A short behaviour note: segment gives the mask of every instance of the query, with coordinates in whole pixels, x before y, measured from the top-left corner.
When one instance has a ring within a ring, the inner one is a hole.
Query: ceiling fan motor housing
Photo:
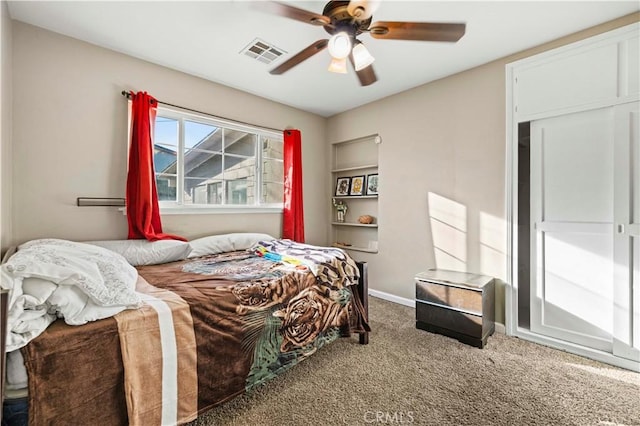
[[[330,24],[323,27],[329,34],[333,35],[339,32],[346,32],[353,38],[358,35],[367,30],[372,20],[372,16],[364,20],[358,20],[349,13],[347,9],[350,1],[330,1],[324,6],[323,15],[329,17],[331,21]]]

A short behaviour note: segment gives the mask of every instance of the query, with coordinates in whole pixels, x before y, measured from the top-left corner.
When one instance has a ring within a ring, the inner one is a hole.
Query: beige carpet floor
[[[461,344],[457,340],[415,329],[415,309],[370,297],[370,321],[372,328],[369,345],[359,345],[356,338],[338,340],[276,379],[201,416],[193,425],[359,425],[378,424],[463,425],[640,425],[640,374],[620,369],[502,334],[493,334],[483,350]]]

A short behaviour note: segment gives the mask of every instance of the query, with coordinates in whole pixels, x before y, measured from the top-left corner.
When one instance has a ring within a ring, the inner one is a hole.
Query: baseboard
[[[415,299],[409,299],[401,297],[377,290],[369,289],[368,294],[375,297],[392,302],[410,307],[415,308]]]
[[[415,308],[416,304],[414,299],[410,299],[401,297],[377,290],[369,289],[368,292],[369,295],[375,297],[395,303],[410,307]],[[497,333],[506,334],[506,328],[504,324],[499,323],[495,323],[495,332]]]

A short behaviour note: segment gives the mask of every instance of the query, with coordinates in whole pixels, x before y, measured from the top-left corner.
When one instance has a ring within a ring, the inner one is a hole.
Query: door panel
[[[615,107],[615,221],[614,245],[615,255],[614,322],[614,338],[613,353],[618,356],[640,362],[640,113],[638,103],[628,103]]]
[[[570,330],[610,341],[613,318],[613,287],[601,284],[611,282],[613,272],[611,259],[613,255],[613,246],[611,237],[605,233],[596,234],[572,232],[545,232],[543,236],[545,252],[541,292],[544,300],[542,316],[543,325],[561,330]],[[606,349],[609,346],[605,343],[599,346]]]
[[[531,230],[532,234],[531,331],[600,350],[612,352],[614,282],[613,261],[614,178],[613,171],[613,135],[614,115],[612,107],[535,121],[531,123]]]
[[[613,179],[612,168],[612,147],[610,143],[611,137],[611,113],[599,110],[594,112],[576,114],[535,122],[533,129],[542,132],[542,167],[543,189],[542,218],[548,222],[578,222],[609,223],[613,221],[612,196]]]

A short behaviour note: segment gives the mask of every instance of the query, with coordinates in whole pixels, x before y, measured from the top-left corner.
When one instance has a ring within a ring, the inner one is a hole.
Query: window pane
[[[228,153],[246,156],[255,156],[256,152],[255,148],[256,144],[256,135],[240,131],[225,129],[224,146],[225,144],[225,153]]]
[[[283,203],[284,184],[283,145],[283,140],[269,137],[262,137],[262,177],[263,181],[261,203]]]
[[[209,124],[204,124],[191,121],[185,120],[184,124],[185,132],[185,139],[184,143],[185,149],[194,148],[215,151],[221,151],[222,143],[222,129]]]
[[[191,186],[190,193],[190,199],[192,204],[222,204],[222,181],[208,180],[203,180],[196,184]]]
[[[248,158],[236,157],[229,155],[224,155],[225,164],[224,179],[227,185],[226,204],[246,204],[251,205],[255,204],[255,189],[254,185],[255,179],[255,157]]]
[[[177,174],[176,166],[178,141],[178,127],[179,123],[177,120],[157,115],[154,130],[154,168],[156,173],[162,173]]]
[[[204,178],[208,179],[220,175],[222,171],[222,156],[217,153],[206,152],[195,150],[185,150],[184,161],[184,170],[185,178]]]
[[[154,144],[160,144],[167,145],[178,146],[178,127],[179,123],[178,120],[158,115],[156,118],[154,132]]]
[[[237,157],[229,155],[224,155],[224,180],[233,180],[241,178],[249,178],[255,181],[255,158],[253,157],[248,158],[244,157]]]
[[[244,178],[240,179],[228,180],[226,182],[226,203],[229,204],[241,205],[254,204],[254,181]]]
[[[223,200],[222,195],[223,197],[223,184],[221,180],[216,182],[212,182],[207,185],[208,204],[222,204]]]
[[[154,163],[154,169],[156,173],[166,173],[173,174],[177,173],[176,167],[176,163],[177,157],[176,147],[154,144],[154,155],[153,159]]]
[[[185,178],[184,183],[183,204],[190,204],[197,203],[196,199],[194,198],[197,191],[195,188],[206,183],[210,179],[206,177],[200,178]]]
[[[166,175],[162,175],[156,174],[156,184],[158,195],[158,201],[176,201],[176,193],[177,185],[176,187],[177,178],[176,176]]]
[[[263,158],[267,158],[283,160],[283,142],[284,141],[267,137],[263,137],[262,142]]]
[[[265,158],[263,161],[263,182],[273,182],[284,183],[284,176],[283,161],[279,160]]]
[[[263,191],[262,196],[262,203],[283,203],[283,184],[279,183],[265,182],[262,186]]]

